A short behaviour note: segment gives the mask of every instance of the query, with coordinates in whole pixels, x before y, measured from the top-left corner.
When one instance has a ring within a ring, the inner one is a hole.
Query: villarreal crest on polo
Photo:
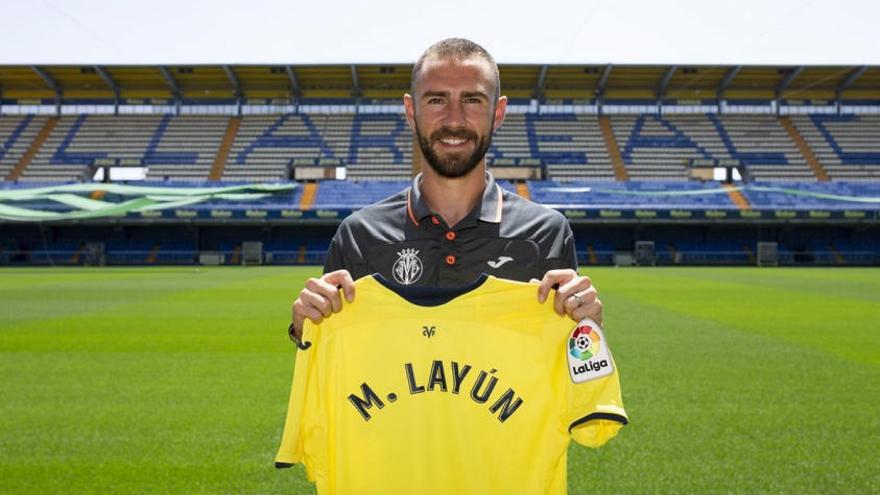
[[[318,494],[566,494],[567,448],[571,439],[590,447],[602,446],[626,423],[616,366],[601,328],[589,319],[576,323],[553,312],[552,297],[544,304],[537,303],[537,285],[483,277],[467,288],[455,289],[402,288],[379,278],[367,277],[357,280],[355,301],[319,325],[306,324],[303,340],[312,345],[298,352],[284,431],[275,465],[281,468],[302,462],[309,479],[317,484]]]

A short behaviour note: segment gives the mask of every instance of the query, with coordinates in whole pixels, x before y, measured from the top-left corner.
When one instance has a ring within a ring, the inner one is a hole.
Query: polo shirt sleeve
[[[348,269],[352,265],[346,261],[343,251],[340,247],[335,235],[331,241],[329,249],[328,249],[324,266],[323,273],[327,273],[342,269]]]
[[[350,218],[343,221],[339,226],[332,240],[328,250],[323,272],[326,273],[342,269],[348,270],[354,279],[358,278],[363,275],[364,265],[360,255],[360,248],[355,231],[359,228],[355,225],[352,225]]]
[[[578,266],[573,233],[570,228],[571,227],[566,226],[567,231],[567,235],[564,241],[562,254],[560,261],[566,264],[565,268],[571,268],[577,272]]]
[[[575,246],[575,242],[573,233],[567,221],[563,219],[550,248],[547,257],[544,262],[544,273],[550,270],[559,269],[572,269],[577,271],[578,267]]]

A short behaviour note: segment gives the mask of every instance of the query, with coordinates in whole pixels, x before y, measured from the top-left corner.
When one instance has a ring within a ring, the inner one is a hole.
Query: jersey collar
[[[493,175],[486,171],[486,183],[479,208],[479,220],[491,223],[500,223],[502,214],[503,199],[501,187],[496,182]],[[418,226],[423,219],[434,214],[425,202],[420,191],[420,185],[422,174],[420,173],[413,178],[411,186],[407,191],[407,213],[411,221]],[[472,212],[466,216],[471,217],[477,212]]]
[[[491,279],[496,280],[495,278],[485,273],[481,273],[476,279],[465,285],[457,287],[429,287],[400,285],[383,277],[380,273],[375,273],[370,277],[378,283],[409,302],[416,305],[429,307],[442,305],[447,303],[458,297],[466,294],[475,290]]]

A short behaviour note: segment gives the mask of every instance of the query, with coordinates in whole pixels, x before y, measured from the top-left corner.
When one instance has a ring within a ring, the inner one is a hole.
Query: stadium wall
[[[321,265],[336,225],[100,225],[0,224],[0,266],[150,265],[243,264],[242,242],[255,241],[263,244],[262,264],[280,265]],[[698,222],[690,224],[625,223],[574,224],[578,260],[582,266],[634,264],[670,265],[720,265],[745,266],[757,264],[758,242],[775,242],[778,246],[778,265],[783,266],[880,266],[880,230],[873,225],[847,224],[746,223],[722,225]],[[654,253],[650,261],[635,259],[636,243],[653,242]]]

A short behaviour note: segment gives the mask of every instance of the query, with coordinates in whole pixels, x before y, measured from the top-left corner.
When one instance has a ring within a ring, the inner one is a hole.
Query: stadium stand
[[[409,177],[412,169],[412,139],[410,130],[402,114],[357,114],[350,117],[350,126],[347,119],[337,118],[332,141],[349,166],[347,176],[353,180],[394,180]]]
[[[602,122],[593,114],[510,114],[494,137],[488,161],[513,165],[529,161],[542,164],[548,179],[559,181],[688,180],[691,159],[733,160],[741,164],[753,181],[815,181],[818,174],[807,162],[815,159],[832,179],[865,180],[880,179],[880,117],[820,115],[790,117],[793,130],[787,129],[788,117],[700,114],[660,115],[651,114],[617,115],[607,118],[613,131],[613,142],[603,135]],[[148,167],[146,180],[204,181],[213,173],[224,182],[260,182],[290,179],[292,167],[304,165],[345,166],[349,180],[403,180],[410,176],[413,140],[402,113],[301,114],[249,115],[239,118],[205,115],[77,115],[61,117],[19,179],[28,182],[90,180],[94,163],[109,159]],[[8,177],[50,119],[31,116],[0,118],[0,175]],[[616,144],[625,170],[616,170],[612,161]],[[225,149],[224,134],[231,136]]]
[[[405,180],[391,181],[356,182],[350,181],[326,181],[322,183],[312,207],[316,209],[329,208],[360,208],[391,196],[409,186],[409,181]]]
[[[90,165],[96,160],[110,158],[131,159],[138,159],[142,156],[149,138],[149,127],[143,123],[156,119],[149,117],[140,117],[128,122],[109,120],[105,117],[85,115],[61,117],[57,125],[21,178],[22,181],[79,181],[92,179],[88,175]]]
[[[493,144],[490,155],[490,162],[499,159],[539,159],[547,168],[548,177],[560,180],[614,180],[614,173],[609,156],[604,143],[597,119],[593,116],[569,114],[514,114],[506,116],[504,123],[493,138]]]
[[[221,180],[224,171],[229,157],[231,148],[237,135],[241,122],[241,117],[231,117],[227,125],[220,145],[215,157],[209,174],[208,179],[212,181],[217,181]]]
[[[182,116],[172,117],[165,115],[151,136],[149,144],[142,158],[143,164],[148,167],[147,180],[173,180],[202,181],[206,179],[215,159],[229,119],[225,117],[213,116]]]
[[[656,115],[614,116],[611,120],[615,135],[630,178],[636,180],[662,180],[674,179],[683,180],[688,178],[688,162],[692,159],[730,159],[737,160],[748,169],[751,176],[758,180],[788,180],[795,179],[814,180],[815,176],[790,138],[774,116],[719,116],[711,114],[661,116]]]
[[[769,116],[728,116],[721,118],[709,113],[707,116],[714,124],[730,158],[737,159],[748,168],[750,176],[756,180],[788,180],[795,179],[814,180],[815,176],[798,150],[788,134],[775,117]]]
[[[103,87],[86,93],[81,89],[100,82],[93,67],[3,67],[0,74],[0,263],[92,264],[96,250],[104,254],[106,264],[193,264],[205,251],[222,254],[222,263],[239,264],[244,240],[263,242],[266,263],[319,263],[338,222],[357,209],[394,194],[410,182],[413,141],[398,98],[408,89],[410,66],[323,66],[103,67],[121,93]],[[655,242],[656,264],[755,264],[759,242],[777,242],[780,264],[880,265],[880,67],[650,67],[609,65],[597,66],[501,66],[511,109],[488,150],[490,167],[522,178],[518,182],[498,181],[505,188],[560,210],[575,229],[581,263],[611,264],[641,241]],[[97,166],[146,166],[146,178],[135,185],[153,187],[141,197],[109,188],[75,190],[92,180]],[[726,167],[738,167],[745,180],[723,183],[706,178]],[[110,217],[93,215],[134,199],[142,206],[121,208]],[[337,167],[344,167],[347,180],[328,180]],[[226,192],[204,192],[206,185]],[[538,170],[545,180],[530,180]],[[302,171],[302,182],[290,183]]]
[[[0,178],[8,178],[16,166],[26,153],[47,121],[48,117],[39,117],[31,115],[21,117],[13,116],[0,116]]]
[[[341,131],[345,126],[336,115],[319,115],[315,117],[307,114],[293,115],[292,114],[265,116],[247,116],[243,118],[238,134],[232,147],[227,165],[223,175],[223,180],[251,181],[281,180],[289,177],[289,168],[300,163],[314,164],[318,160],[326,159],[337,160],[338,145],[334,148],[329,143],[348,142],[348,137]]]
[[[845,115],[841,116],[827,115],[793,116],[793,122],[827,171],[832,179],[849,180],[872,180],[880,179],[880,118],[871,116]]]
[[[22,176],[21,181],[54,181],[58,182],[90,180],[91,167],[97,160],[116,159],[135,165],[148,167],[147,179],[160,180],[206,180],[228,118],[207,116],[125,116],[79,115],[62,117],[55,128]]]
[[[617,142],[630,179],[635,180],[686,180],[688,176],[687,164],[689,159],[706,158],[713,158],[724,152],[716,136],[700,117],[683,117],[674,122],[667,118],[651,115],[639,115],[637,116],[616,116],[611,119]]]

